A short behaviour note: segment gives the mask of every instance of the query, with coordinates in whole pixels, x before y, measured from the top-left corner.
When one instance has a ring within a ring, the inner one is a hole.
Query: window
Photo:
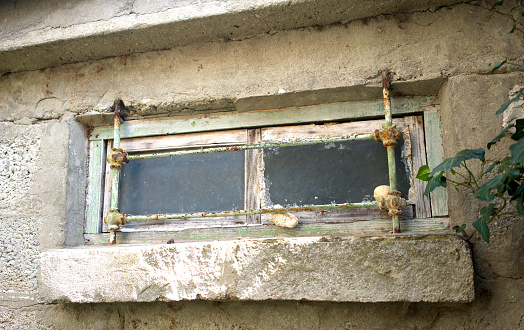
[[[345,233],[361,230],[388,232],[391,228],[391,217],[372,205],[375,186],[388,184],[387,154],[382,144],[368,139],[360,141],[342,141],[336,140],[349,136],[363,136],[381,128],[384,122],[382,116],[381,101],[373,102],[352,102],[290,109],[234,114],[194,119],[131,120],[122,123],[120,147],[134,160],[123,166],[120,175],[118,204],[121,212],[139,221],[129,221],[121,228],[123,241],[164,240],[176,233],[180,237],[191,232],[208,237],[268,236],[282,234]],[[403,210],[402,227],[412,231],[417,225],[420,230],[437,229],[445,226],[444,220],[430,218],[439,214],[439,205],[427,198],[423,196],[423,183],[413,178],[419,166],[426,163],[426,153],[432,153],[425,145],[425,127],[436,112],[421,112],[431,98],[401,98],[402,107],[393,108],[394,123],[402,133],[395,155],[397,166],[398,188],[407,202],[407,207]],[[93,130],[90,137],[90,175],[86,221],[86,238],[96,242],[107,229],[102,220],[111,207],[112,171],[105,163],[113,144],[111,127],[101,127]],[[145,158],[154,153],[175,152],[239,146],[275,145],[292,141],[318,140],[334,139],[327,143],[211,153],[199,153],[175,157]],[[267,226],[269,216],[265,210],[292,208],[301,225],[291,231]],[[364,208],[320,209],[321,205],[336,205],[359,202]],[[152,214],[177,214],[176,219],[160,216],[158,220],[144,220],[144,216]],[[220,212],[218,217],[193,217],[195,213],[213,213]],[[244,214],[241,210],[263,210],[255,214]],[[438,146],[439,140],[428,143]]]

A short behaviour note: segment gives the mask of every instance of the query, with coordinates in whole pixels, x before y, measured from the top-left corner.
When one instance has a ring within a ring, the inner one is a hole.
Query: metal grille
[[[121,112],[124,108],[124,104],[120,99],[114,103],[114,137],[113,146],[108,161],[112,170],[111,206],[108,214],[104,219],[110,232],[110,244],[116,244],[116,232],[128,221],[139,221],[169,219],[179,219],[247,215],[256,214],[283,213],[340,209],[365,208],[379,207],[383,210],[388,210],[393,222],[393,232],[400,232],[399,217],[402,213],[399,208],[406,201],[401,198],[396,186],[396,169],[394,148],[397,144],[396,140],[400,138],[400,131],[392,124],[391,105],[388,84],[387,73],[385,70],[382,75],[382,83],[384,100],[385,122],[381,131],[377,130],[371,134],[361,134],[321,139],[311,139],[295,140],[288,142],[270,143],[224,147],[204,148],[200,149],[135,155],[129,155],[120,148],[120,136]],[[217,212],[178,213],[172,214],[132,215],[120,213],[118,206],[119,192],[120,170],[124,164],[134,160],[222,152],[286,147],[291,146],[300,146],[350,141],[373,140],[382,143],[387,148],[389,177],[389,190],[380,198],[375,202],[365,203],[351,203],[294,207]]]

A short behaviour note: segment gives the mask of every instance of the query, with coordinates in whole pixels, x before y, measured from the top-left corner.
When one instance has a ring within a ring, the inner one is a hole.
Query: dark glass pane
[[[367,140],[304,146],[286,147],[264,150],[264,161],[265,167],[264,178],[266,186],[266,196],[269,196],[268,206],[279,204],[285,207],[308,205],[318,205],[335,203],[360,202],[367,200],[373,201],[373,190],[380,185],[389,185],[387,150],[383,145],[372,140]],[[410,185],[409,180],[410,176],[406,168],[405,162],[401,160],[401,149],[403,145],[403,140],[399,140],[399,146],[395,147],[397,170],[397,189],[401,191],[403,197],[407,198]]]
[[[227,152],[180,156],[137,160],[133,160],[123,166],[121,173],[119,205],[121,212],[134,215],[172,213],[205,212],[239,210],[244,209],[244,151]]]

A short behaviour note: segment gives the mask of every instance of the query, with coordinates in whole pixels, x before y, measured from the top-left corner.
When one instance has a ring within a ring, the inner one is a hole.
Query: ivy
[[[509,129],[515,127],[517,131],[509,137],[515,142],[508,147],[510,156],[495,161],[488,166],[485,156],[486,151],[482,148],[474,149],[465,149],[459,152],[454,156],[446,159],[432,170],[426,165],[419,168],[416,178],[427,182],[424,195],[428,195],[439,187],[453,186],[457,191],[464,189],[470,192],[472,197],[488,205],[481,208],[477,220],[471,224],[474,229],[469,238],[477,231],[485,242],[489,242],[490,236],[489,223],[508,210],[524,215],[524,119],[518,119],[516,123],[506,127],[486,145],[488,150],[494,145],[500,141],[507,138]],[[522,100],[523,94],[521,91],[517,96],[501,106],[497,112],[497,116],[508,108],[514,102]],[[458,233],[464,232],[467,228],[466,223],[452,228]],[[474,172],[469,168],[474,168],[470,162],[479,162],[476,167],[480,169]],[[488,179],[487,174],[492,173],[496,168],[498,174]]]

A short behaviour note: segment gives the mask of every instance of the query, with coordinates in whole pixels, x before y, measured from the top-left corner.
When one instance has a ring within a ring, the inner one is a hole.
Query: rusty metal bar
[[[392,125],[391,101],[390,99],[389,86],[388,74],[387,70],[383,70],[382,73],[382,79],[383,97],[384,101],[385,121],[385,127],[391,127]]]
[[[394,127],[393,126],[392,121],[391,104],[389,88],[388,74],[387,70],[382,70],[382,83],[384,103],[385,120],[384,131]],[[395,140],[394,132],[393,134],[389,134],[391,139],[392,137],[394,142],[384,143],[387,147],[389,178],[390,187],[392,191],[397,192],[396,168],[395,159],[395,154],[394,149],[397,144]],[[400,232],[400,223],[398,214],[392,215],[393,229],[394,233]]]
[[[113,148],[118,149],[120,148],[120,131],[121,113],[121,109],[123,106],[123,102],[120,100],[115,102],[114,107],[115,108],[114,115],[114,133]],[[113,171],[112,172],[112,189],[111,208],[118,208],[119,186],[119,178],[120,168],[116,167],[111,167]]]
[[[168,152],[162,152],[149,154],[133,155],[126,157],[130,160],[143,159],[178,156],[187,155],[200,154],[220,152],[237,151],[258,149],[275,148],[293,146],[301,146],[319,144],[353,141],[372,140],[375,134],[371,133],[369,134],[354,135],[350,136],[319,139],[299,140],[295,140],[288,142],[271,143],[251,145],[245,145],[226,147],[218,147],[187,150]]]
[[[177,219],[197,218],[206,217],[212,217],[235,216],[257,214],[286,213],[292,212],[315,211],[341,209],[368,208],[379,206],[379,202],[370,202],[368,203],[348,203],[344,204],[322,205],[307,206],[286,208],[265,209],[243,210],[235,211],[213,212],[205,213],[207,212],[187,213],[164,214],[142,215],[128,215],[124,214],[125,221],[143,221],[154,220]]]
[[[107,224],[110,234],[110,245],[116,244],[116,232],[120,229],[120,224],[124,224],[125,222],[122,217],[118,208],[120,171],[122,161],[117,161],[117,157],[113,157],[123,152],[120,148],[120,133],[121,113],[124,108],[124,104],[122,100],[117,100],[114,104],[114,136],[113,147],[110,155],[107,161],[111,164],[112,174],[111,207],[108,214],[104,220]]]

